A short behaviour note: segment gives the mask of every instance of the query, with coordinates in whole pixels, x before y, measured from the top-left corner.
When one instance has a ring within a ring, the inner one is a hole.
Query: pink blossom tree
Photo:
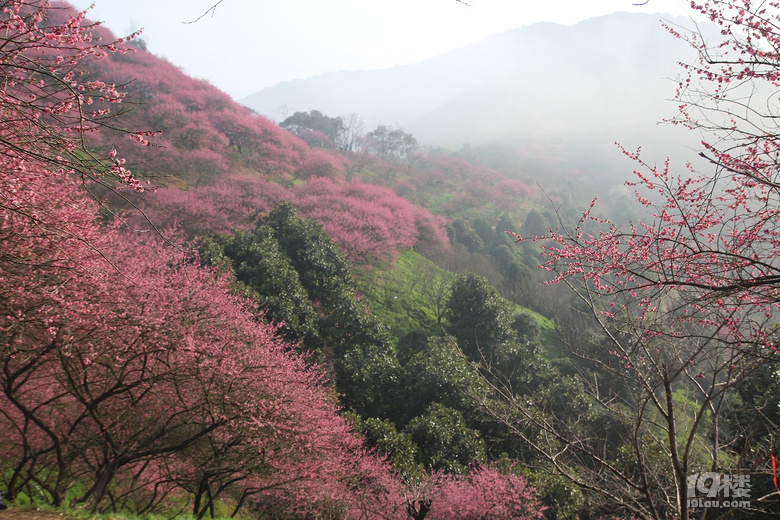
[[[320,177],[311,179],[297,190],[293,201],[303,214],[320,222],[325,230],[340,246],[350,260],[360,262],[369,260],[392,261],[397,257],[398,249],[407,249],[413,247],[423,238],[430,244],[446,248],[448,244],[443,224],[443,220],[397,196],[391,189],[362,182],[356,178],[351,182],[339,182]]]
[[[757,6],[751,1],[728,2],[717,0],[691,6],[719,26],[721,39],[711,42],[697,32],[687,33],[670,26],[673,36],[687,38],[700,54],[700,63],[685,66],[686,74],[678,86],[679,113],[671,122],[708,133],[700,154],[712,165],[712,172],[700,173],[690,168],[677,176],[668,162],[659,167],[648,164],[638,153],[624,152],[639,164],[634,183],[638,203],[648,210],[649,219],[626,228],[597,219],[588,210],[579,224],[548,236],[558,244],[548,249],[548,267],[557,273],[555,279],[582,278],[601,294],[634,293],[645,313],[655,310],[663,298],[682,299],[690,316],[705,316],[708,323],[723,329],[722,336],[737,345],[769,342],[766,325],[777,305],[780,247],[777,237],[780,211],[777,202],[777,124],[770,115],[777,100],[773,89],[780,84],[780,55],[770,50],[780,43],[780,34],[775,25],[780,19],[777,6]],[[597,233],[591,232],[590,222],[600,225]],[[745,97],[746,89],[754,95]]]
[[[118,157],[115,150],[108,150],[102,155],[96,155],[86,144],[87,136],[101,129],[114,128],[112,110],[120,105],[124,96],[115,85],[91,78],[87,71],[90,62],[108,55],[126,52],[121,39],[102,41],[92,34],[98,27],[85,22],[84,13],[77,13],[65,4],[31,0],[0,2],[0,29],[5,37],[0,55],[3,65],[0,75],[0,115],[4,123],[0,131],[4,169],[0,178],[0,207],[26,216],[37,223],[39,232],[49,233],[53,236],[64,234],[79,235],[79,229],[49,217],[46,205],[41,207],[35,193],[35,182],[41,175],[63,179],[76,175],[87,186],[101,185],[111,191],[122,187],[140,191],[145,187],[124,165],[124,159]],[[148,134],[143,132],[126,132],[128,139],[146,146]]]
[[[276,327],[259,321],[247,303],[232,295],[228,279],[202,267],[179,249],[149,239],[147,234],[129,235],[114,228],[100,228],[94,219],[94,205],[65,180],[43,177],[36,180],[36,194],[58,220],[79,227],[87,243],[67,237],[52,248],[50,237],[34,234],[35,226],[23,215],[4,211],[0,229],[6,258],[0,271],[0,425],[5,433],[0,444],[8,492],[11,497],[36,485],[54,505],[61,505],[67,491],[77,482],[86,486],[73,503],[99,509],[120,508],[127,500],[137,508],[153,508],[171,494],[193,497],[192,512],[200,518],[212,510],[216,500],[226,500],[237,508],[270,506],[309,515],[331,506],[354,512],[379,505],[382,500],[398,509],[402,503],[391,468],[363,450],[362,442],[338,414],[337,404],[319,373],[278,337]]]
[[[527,520],[543,518],[545,509],[539,502],[534,489],[522,478],[509,471],[500,471],[493,465],[472,467],[468,475],[452,475],[439,472],[434,472],[421,481],[409,483],[405,491],[408,517],[413,520],[477,520],[489,518],[498,520],[521,519]]]
[[[122,102],[124,95],[113,85],[89,77],[86,66],[92,61],[114,53],[127,52],[122,39],[115,39],[102,43],[93,33],[97,26],[85,23],[84,13],[75,12],[65,4],[59,3],[50,6],[47,0],[24,1],[5,1],[0,4],[0,28],[5,33],[2,55],[4,66],[0,75],[0,107],[4,120],[12,124],[4,125],[2,137],[6,155],[20,161],[33,158],[43,162],[51,172],[75,172],[85,181],[112,178],[134,189],[140,189],[139,183],[114,155],[98,158],[86,147],[84,139],[87,134],[108,126],[111,120],[112,108]],[[129,137],[147,144],[144,133],[131,133]]]
[[[0,23],[4,36],[0,107],[5,123],[0,130],[0,345],[0,413],[2,477],[10,497],[36,489],[52,504],[61,505],[69,488],[81,484],[73,504],[86,503],[95,508],[120,507],[124,498],[146,497],[135,505],[147,509],[171,493],[193,493],[195,513],[202,516],[219,496],[235,497],[236,507],[262,491],[297,498],[290,508],[304,509],[317,506],[303,490],[346,479],[352,470],[346,464],[361,443],[337,414],[335,403],[319,374],[277,337],[275,327],[257,321],[247,303],[230,294],[229,280],[199,266],[180,248],[170,247],[144,234],[123,234],[113,226],[99,227],[95,204],[81,188],[91,182],[142,189],[112,150],[105,169],[85,144],[84,135],[101,125],[108,112],[90,107],[123,99],[113,86],[95,81],[83,82],[79,65],[116,49],[113,44],[95,45],[81,15],[63,6],[32,0],[0,3]],[[134,140],[147,144],[145,134],[130,134]],[[196,489],[187,488],[188,477],[199,483]]]

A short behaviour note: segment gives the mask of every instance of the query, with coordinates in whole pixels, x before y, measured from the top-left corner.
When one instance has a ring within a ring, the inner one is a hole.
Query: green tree
[[[452,285],[445,315],[449,324],[448,330],[456,339],[459,346],[470,359],[478,361],[484,358],[490,360],[506,357],[507,349],[512,349],[512,345],[518,343],[517,336],[510,326],[513,314],[511,304],[500,295],[497,290],[482,277],[470,273],[458,276]]]
[[[474,220],[472,226],[475,232],[480,238],[485,245],[491,245],[494,241],[496,237],[496,230],[494,230],[492,225],[484,218],[479,218]]]
[[[353,409],[364,417],[391,417],[399,404],[394,398],[398,393],[400,370],[395,350],[389,341],[381,341],[370,337],[370,341],[350,343],[342,347],[340,355],[334,359],[337,388],[342,399],[343,404]]]
[[[422,462],[427,468],[440,469],[449,473],[466,474],[470,465],[477,463],[484,463],[487,457],[485,443],[478,431],[468,427],[462,413],[439,403],[432,403],[423,415],[417,417],[410,421],[405,429],[420,448]]]
[[[405,417],[410,418],[420,415],[433,403],[439,403],[451,408],[466,412],[472,417],[476,414],[476,409],[474,396],[485,389],[482,379],[451,337],[436,337],[429,339],[427,347],[414,355],[404,367],[404,374],[402,380],[402,391],[405,395],[403,412]]]
[[[504,244],[500,244],[491,251],[491,255],[496,261],[505,273],[508,272],[510,266],[515,259],[516,255],[514,250],[510,248],[510,246]]]
[[[516,225],[512,219],[506,214],[501,214],[499,221],[496,226],[496,233],[502,237],[508,239],[510,243],[514,243],[514,239],[510,237],[507,233],[507,231],[512,232],[517,232],[518,230]]]
[[[375,130],[367,134],[367,146],[374,154],[383,159],[388,160],[409,160],[418,147],[417,139],[411,134],[405,132],[401,129],[395,129],[391,126],[379,125]]]
[[[290,259],[292,266],[298,273],[302,285],[307,292],[311,301],[326,315],[336,312],[349,301],[353,300],[356,288],[351,272],[350,264],[335,242],[324,231],[318,222],[301,218],[296,215],[296,211],[289,203],[283,203],[274,208],[261,222],[272,228],[274,237],[283,251]]]
[[[371,418],[363,419],[357,414],[352,412],[345,415],[355,430],[365,435],[368,444],[376,448],[379,453],[387,457],[393,465],[394,469],[406,479],[412,479],[421,477],[423,472],[421,466],[418,462],[419,454],[419,449],[408,432],[399,432],[393,422],[387,419]]]
[[[338,117],[335,118],[327,116],[316,110],[309,112],[296,112],[280,123],[280,127],[300,137],[306,141],[311,145],[323,148],[331,148],[341,141],[345,130],[345,126],[342,118]]]
[[[370,317],[357,296],[356,283],[351,271],[352,267],[338,246],[316,221],[303,219],[296,215],[293,207],[287,204],[282,204],[273,210],[264,221],[273,228],[275,237],[284,251],[290,258],[310,299],[322,314],[320,321],[321,330],[335,348],[357,343],[383,343],[390,338],[381,332],[382,327]]]
[[[538,341],[541,333],[541,328],[538,321],[533,315],[526,313],[520,313],[513,318],[511,325],[513,329],[518,334],[518,338],[522,341],[530,342],[534,342]]]
[[[286,203],[278,206],[262,221],[273,229],[273,235],[297,272],[303,287],[318,314],[317,327],[326,353],[332,360],[337,388],[345,405],[353,408],[365,417],[386,416],[394,404],[386,397],[397,392],[399,367],[396,352],[387,329],[372,316],[357,296],[356,285],[349,262],[335,243],[316,221],[303,219],[297,216],[293,207]]]
[[[456,219],[450,226],[451,241],[462,244],[472,253],[481,253],[485,247],[485,243],[481,237],[464,221],[460,219]]]
[[[780,392],[780,373],[778,369],[780,361],[780,354],[773,352],[767,355],[767,361],[754,369],[749,377],[739,382],[735,388],[736,392],[721,406],[726,409],[723,422],[719,428],[724,434],[723,445],[729,447],[744,463],[752,472],[759,472],[765,465],[767,454],[775,451],[780,437],[780,403],[778,399]],[[760,497],[775,490],[768,480],[762,483],[769,486],[761,490]],[[753,488],[758,492],[761,483],[756,483]]]
[[[535,209],[531,209],[527,215],[523,227],[523,234],[530,237],[533,236],[543,236],[547,234],[548,230],[551,226],[549,219],[544,215]]]
[[[229,264],[240,287],[246,288],[251,296],[258,301],[265,313],[264,317],[269,321],[281,324],[280,331],[292,342],[302,342],[306,350],[317,350],[321,344],[316,322],[317,315],[296,271],[274,237],[272,228],[262,224],[252,232],[238,232],[233,235],[222,235],[205,240],[201,244],[201,251],[204,261],[212,265]]]

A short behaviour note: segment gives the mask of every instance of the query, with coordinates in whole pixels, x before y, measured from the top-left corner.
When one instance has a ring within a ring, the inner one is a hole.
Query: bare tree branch
[[[191,24],[197,22],[211,13],[212,18],[214,14],[216,9],[223,1],[224,0],[218,0],[217,2],[205,11],[205,12],[195,19],[191,21],[187,22],[182,22],[185,24]]]

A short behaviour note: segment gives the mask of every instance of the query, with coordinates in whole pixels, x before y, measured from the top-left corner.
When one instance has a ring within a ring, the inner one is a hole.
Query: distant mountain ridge
[[[243,104],[278,121],[283,106],[287,112],[316,109],[332,116],[359,113],[369,132],[379,123],[404,127],[425,144],[458,147],[466,142],[480,143],[504,139],[557,139],[608,142],[618,140],[629,145],[679,143],[680,134],[667,125],[659,132],[655,123],[673,115],[674,105],[668,101],[676,89],[673,80],[680,72],[678,61],[694,61],[695,55],[686,43],[671,36],[661,24],[662,15],[620,13],[590,19],[571,26],[543,23],[503,32],[471,45],[416,64],[375,71],[335,72],[307,79],[284,82],[242,99]],[[669,19],[684,26],[687,19]]]

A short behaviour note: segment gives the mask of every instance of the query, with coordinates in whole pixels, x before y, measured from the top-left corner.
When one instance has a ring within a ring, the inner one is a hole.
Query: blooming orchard
[[[341,418],[336,400],[317,368],[293,353],[293,347],[281,340],[276,326],[263,322],[261,312],[232,293],[229,278],[203,266],[183,246],[174,246],[154,234],[131,233],[117,224],[101,224],[89,188],[142,191],[145,187],[125,166],[105,132],[91,141],[105,146],[105,158],[92,152],[85,137],[98,128],[115,127],[110,109],[124,99],[115,86],[89,77],[98,70],[90,60],[127,51],[120,40],[102,43],[93,36],[99,30],[65,5],[38,0],[0,0],[0,117],[0,355],[0,479],[11,501],[25,493],[30,500],[62,506],[67,497],[94,510],[130,509],[141,513],[185,503],[199,519],[214,511],[216,502],[278,514],[349,518],[406,518],[408,510],[402,484],[387,462],[365,449],[362,441]],[[538,508],[532,492],[515,476],[489,473],[499,492],[497,501],[515,505],[518,485],[530,513]],[[237,131],[224,146],[244,150],[261,144]],[[148,148],[150,132],[120,132],[118,136]],[[453,495],[453,485],[428,499],[445,510]],[[189,160],[224,168],[215,153],[189,155]],[[204,136],[195,131],[179,133],[178,138],[195,146]],[[483,480],[484,471],[475,470],[473,481],[463,481],[467,490]],[[498,513],[491,501],[491,517],[509,518],[510,513]]]

